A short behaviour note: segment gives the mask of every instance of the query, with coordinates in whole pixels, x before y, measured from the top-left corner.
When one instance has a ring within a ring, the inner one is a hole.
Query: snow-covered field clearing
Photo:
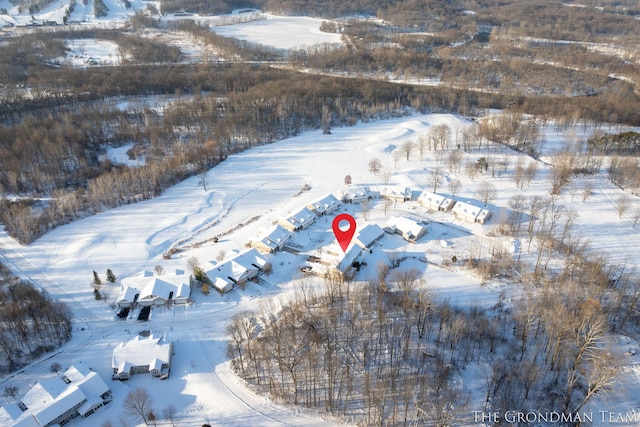
[[[107,40],[83,39],[67,40],[67,46],[70,50],[67,54],[66,58],[61,61],[77,67],[84,67],[92,65],[106,65],[108,66],[119,65],[122,59],[118,46],[115,42]]]
[[[345,188],[344,177],[351,174],[353,186],[368,185],[377,190],[411,188],[414,192],[431,190],[430,178],[438,153],[428,152],[422,161],[415,152],[409,161],[399,158],[396,165],[392,155],[405,141],[414,140],[438,123],[450,126],[453,139],[457,132],[472,125],[472,121],[455,115],[416,115],[332,130],[331,136],[315,131],[234,155],[208,173],[206,192],[196,176],[171,188],[156,199],[122,207],[71,223],[48,233],[26,248],[17,244],[4,233],[0,234],[0,259],[23,277],[35,281],[54,297],[68,303],[75,312],[75,335],[71,342],[50,357],[0,381],[0,388],[17,384],[22,395],[57,362],[65,367],[74,361],[83,361],[102,375],[114,392],[114,402],[85,420],[74,419],[73,426],[96,426],[109,419],[116,424],[127,392],[137,387],[145,387],[152,395],[159,413],[170,402],[176,406],[179,425],[196,426],[206,421],[213,425],[323,425],[327,422],[314,415],[283,407],[248,391],[229,370],[225,353],[227,320],[235,313],[255,309],[273,297],[279,305],[298,285],[306,254],[332,244],[331,216],[322,217],[307,230],[296,233],[293,243],[302,251],[299,255],[283,252],[267,256],[273,265],[273,273],[261,278],[260,284],[249,283],[245,291],[238,289],[222,296],[215,292],[205,296],[194,290],[195,304],[186,308],[155,309],[149,322],[116,321],[108,304],[92,299],[92,270],[103,274],[109,268],[121,279],[159,265],[166,271],[187,268],[187,260],[195,255],[201,263],[215,259],[223,252],[242,249],[245,243],[280,218],[327,194]],[[489,181],[498,188],[497,196],[488,207],[495,215],[486,225],[465,223],[448,212],[429,213],[414,202],[395,203],[386,210],[382,201],[372,203],[366,216],[359,205],[344,205],[339,212],[351,212],[361,227],[369,223],[384,224],[390,215],[405,215],[429,221],[429,232],[414,245],[395,235],[385,235],[364,258],[366,265],[356,274],[356,280],[365,280],[375,275],[376,263],[402,257],[401,268],[418,268],[438,298],[462,305],[494,305],[508,284],[493,281],[485,284],[462,266],[445,262],[453,257],[487,256],[494,247],[507,248],[515,255],[527,245],[512,238],[494,237],[495,227],[517,189],[511,174],[520,154],[498,147],[495,152],[479,151],[463,155],[466,162],[493,155],[508,159],[507,172],[491,177],[490,171],[478,175],[473,182],[463,173],[444,172],[446,179],[437,192],[448,194],[446,181],[456,178],[463,182],[456,200],[473,200],[480,182]],[[577,211],[576,230],[613,261],[635,267],[640,245],[640,227],[634,229],[629,216],[618,217],[615,200],[624,193],[601,174],[589,180],[593,181],[592,195],[585,201],[565,189],[558,201]],[[164,381],[138,374],[126,382],[111,381],[111,352],[115,346],[146,328],[175,340],[175,357],[170,379]],[[593,404],[593,411],[629,412],[637,408],[640,387],[636,381],[626,381],[623,389]],[[527,195],[549,195],[549,166],[540,160],[535,181],[522,192]],[[544,134],[543,152],[548,155],[576,136],[573,132],[556,132],[551,124]],[[391,173],[389,185],[384,185],[382,176],[369,173],[368,162],[376,156]],[[480,393],[472,375],[465,387],[473,393],[478,411],[482,410]],[[119,287],[105,283],[104,292],[113,303]],[[174,247],[182,249],[166,260],[162,255]],[[638,343],[625,341],[625,349],[638,349]],[[639,209],[640,202],[634,198],[629,213]],[[636,356],[629,356],[629,366],[636,366]],[[532,259],[534,254],[522,253],[522,259]],[[583,185],[579,177],[570,186]],[[217,244],[210,240],[220,235]]]
[[[293,17],[264,14],[267,19],[252,22],[216,27],[211,29],[221,35],[273,47],[280,49],[301,49],[320,44],[342,44],[339,34],[320,32],[321,19],[305,17]]]

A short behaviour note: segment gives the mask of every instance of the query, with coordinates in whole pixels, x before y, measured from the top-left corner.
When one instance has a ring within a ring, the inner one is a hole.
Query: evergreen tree
[[[108,282],[112,283],[112,284],[116,282],[116,277],[110,268],[108,268],[106,272],[106,277],[108,281]]]
[[[94,270],[93,273],[93,283],[94,289],[99,290],[102,284],[101,280],[99,277],[98,273]]]

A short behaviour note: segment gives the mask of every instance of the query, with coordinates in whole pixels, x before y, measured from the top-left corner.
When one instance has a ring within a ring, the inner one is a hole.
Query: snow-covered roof
[[[282,248],[292,237],[292,233],[281,226],[277,225],[265,232],[263,236],[252,240],[249,242],[260,242],[267,247],[272,251]]]
[[[13,427],[41,427],[41,425],[32,413],[28,413],[30,414],[25,415],[25,417],[21,418],[14,424],[13,423]]]
[[[35,411],[35,418],[43,425],[47,425],[66,412],[73,408],[78,406],[86,401],[86,397],[80,389],[76,387],[70,387],[54,400],[49,402],[39,410]]]
[[[23,412],[18,405],[7,405],[0,410],[0,424],[5,425],[13,421],[12,425],[25,427],[49,425],[57,418],[75,408],[82,415],[102,401],[101,395],[111,391],[98,374],[90,370],[84,365],[80,363],[70,367],[63,375],[42,379],[23,396],[21,402],[27,409]],[[87,402],[92,402],[91,407],[82,413],[82,408],[87,406]]]
[[[23,411],[19,408],[17,404],[8,404],[0,407],[0,425],[7,425],[17,419],[22,415]]]
[[[392,216],[387,223],[387,227],[396,229],[400,231],[404,236],[418,238],[426,233],[426,227],[422,224],[416,221],[406,217],[398,216]]]
[[[92,371],[85,365],[80,362],[71,366],[64,374],[70,381],[82,390],[89,401],[92,398],[99,397],[111,390],[110,389],[100,376],[96,372]]]
[[[150,280],[143,288],[140,293],[140,300],[149,298],[158,297],[168,300],[171,293],[176,291],[176,285],[163,280],[157,277]]]
[[[154,359],[158,359],[166,363],[170,363],[172,347],[171,342],[166,342],[161,338],[155,338],[152,334],[148,337],[137,336],[132,340],[120,343],[113,351],[112,363],[112,367],[118,369],[118,372],[128,371],[127,367],[132,366],[139,366],[150,365]]]
[[[411,200],[412,196],[412,192],[410,188],[406,187],[404,188],[384,188],[381,194],[383,197],[391,199]]]
[[[466,202],[458,201],[453,208],[452,211],[454,214],[463,216],[467,219],[473,221],[483,222],[491,216],[491,212],[486,209],[479,207],[475,206],[469,201]]]
[[[371,190],[367,185],[363,187],[357,187],[339,191],[338,194],[339,198],[344,201],[358,201],[364,199],[373,198],[377,198],[381,195],[379,192]]]
[[[132,302],[134,301],[136,295],[139,295],[140,291],[132,287],[122,285],[120,293],[117,298],[118,303],[119,302],[123,301]]]
[[[216,264],[210,263],[205,268],[205,273],[210,280],[214,281],[216,277],[221,277],[226,280],[229,279],[235,282],[240,282],[247,278],[248,273],[248,269],[234,260],[227,260]]]
[[[315,213],[308,208],[304,207],[296,212],[282,219],[285,223],[290,225],[294,228],[306,228],[315,222],[317,217]]]
[[[384,231],[379,225],[375,224],[369,224],[361,229],[358,234],[354,240],[354,243],[359,244],[362,249],[370,247],[378,240],[384,235]]]
[[[309,204],[307,207],[310,209],[314,210],[316,214],[321,215],[332,212],[337,209],[340,205],[340,200],[332,194],[326,196]]]
[[[443,208],[447,208],[453,203],[452,199],[443,195],[427,191],[425,191],[418,197],[418,202],[422,205],[428,208],[435,209]]]
[[[228,291],[233,288],[233,283],[230,279],[226,279],[218,276],[216,277],[211,279],[213,286],[217,288],[220,292],[224,292]]]
[[[357,259],[360,255],[362,251],[361,247],[357,245],[352,245],[346,252],[338,258],[338,262],[335,268],[342,273],[346,273],[352,265]]]
[[[131,302],[135,299],[135,294],[139,292],[139,300],[150,299],[157,297],[168,300],[170,295],[173,291],[173,299],[181,297],[186,298],[190,297],[190,275],[183,270],[175,270],[174,272],[156,275],[148,271],[141,272],[131,277],[126,278],[121,280],[121,291],[116,302],[125,301]]]
[[[257,249],[251,248],[239,253],[235,257],[231,258],[236,262],[244,267],[248,270],[251,270],[252,268],[263,269],[270,262],[261,255]]]

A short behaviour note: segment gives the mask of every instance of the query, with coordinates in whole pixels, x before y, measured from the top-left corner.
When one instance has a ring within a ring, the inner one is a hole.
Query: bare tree
[[[418,138],[417,146],[419,154],[420,160],[421,161],[423,161],[424,157],[424,155],[428,147],[428,141],[427,137],[423,134],[421,134]]]
[[[164,408],[163,413],[164,418],[169,420],[172,426],[175,427],[175,423],[174,423],[177,411],[176,407],[172,404],[169,404]]]
[[[632,216],[633,225],[634,230],[636,226],[640,220],[640,209],[637,209],[634,213],[633,218]]]
[[[491,183],[485,181],[480,183],[475,193],[479,200],[481,200],[485,205],[492,201],[496,197],[497,193],[497,188]]]
[[[369,199],[363,199],[362,201],[361,199],[360,205],[361,205],[364,218],[365,222],[366,220],[367,222],[369,209],[370,207],[370,203]]]
[[[448,184],[448,188],[452,195],[453,197],[460,190],[461,186],[461,181],[458,179],[454,178],[450,180]]]
[[[462,152],[459,150],[455,149],[455,150],[450,151],[448,157],[448,163],[449,171],[452,173],[458,173],[460,170],[460,168],[462,160]]]
[[[377,158],[373,157],[370,161],[368,167],[369,165],[369,170],[372,174],[377,175],[380,173],[382,166],[381,161]]]
[[[414,141],[412,140],[408,140],[403,143],[400,147],[400,151],[405,157],[408,162],[416,146]]]
[[[382,171],[383,179],[384,184],[387,185],[389,184],[390,180],[392,174],[390,169],[386,168],[385,167]]]
[[[473,182],[478,173],[478,168],[476,163],[472,161],[468,161],[465,165],[465,173],[471,180]]]
[[[435,168],[431,170],[431,182],[433,186],[433,193],[434,191],[434,194],[444,178],[443,171],[441,166],[436,166]]]
[[[629,197],[625,195],[618,198],[616,203],[617,211],[620,219],[621,218],[622,218],[627,210],[629,206],[630,201]]]
[[[392,206],[393,202],[393,201],[389,199],[385,199],[384,202],[384,215],[387,215],[388,213],[389,208]]]
[[[533,180],[535,177],[537,169],[537,162],[535,161],[531,161],[528,165],[525,171],[525,176],[527,181],[527,185],[530,185]]]
[[[552,164],[550,176],[552,186],[550,194],[554,195],[558,195],[562,190],[571,180],[574,171],[576,158],[574,154],[567,152],[554,155],[552,159]]]
[[[400,149],[394,149],[391,154],[392,158],[394,162],[394,168],[398,168],[397,167],[398,160],[402,159],[403,153]]]
[[[519,157],[514,170],[513,178],[516,185],[519,189],[522,189],[524,185],[525,179],[525,171],[523,157]]]
[[[588,180],[585,180],[582,193],[582,198],[583,202],[587,202],[585,201],[590,197],[592,193],[593,185],[592,181]]]
[[[126,415],[141,419],[148,425],[149,415],[152,411],[153,401],[151,395],[146,391],[148,390],[138,387],[137,388],[129,392],[125,398],[125,401],[123,405],[123,410]]]
[[[207,191],[207,175],[208,171],[205,167],[204,169],[198,176],[199,182],[202,186],[203,187],[203,191]]]
[[[448,125],[444,124],[440,124],[432,127],[429,132],[429,137],[433,145],[434,150],[445,150],[448,146],[450,133],[450,129]]]

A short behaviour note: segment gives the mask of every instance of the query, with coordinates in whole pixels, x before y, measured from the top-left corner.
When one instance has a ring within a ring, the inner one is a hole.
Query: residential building
[[[262,253],[273,253],[283,249],[286,245],[288,241],[292,238],[293,234],[289,231],[279,225],[277,225],[265,233],[263,237],[256,238],[249,241],[248,246],[256,249]]]
[[[307,208],[314,212],[316,215],[321,216],[329,214],[338,210],[341,204],[340,200],[332,194],[330,194],[322,198],[307,205]]]
[[[419,239],[427,233],[427,227],[423,222],[414,220],[406,217],[396,216],[392,216],[388,221],[384,229],[387,232],[391,234],[399,234],[406,240],[412,243],[416,243]]]
[[[214,286],[219,292],[225,293],[233,289],[234,285],[243,285],[249,280],[254,279],[261,272],[265,270],[270,269],[271,265],[269,261],[262,256],[257,249],[253,248],[236,254],[225,260],[216,263],[210,262],[205,265],[204,270],[206,276],[209,284]]]
[[[130,379],[132,375],[142,373],[150,373],[157,377],[170,371],[173,352],[173,341],[165,341],[163,337],[155,338],[152,334],[148,337],[137,336],[133,340],[121,343],[113,350],[112,362],[113,374],[113,379],[124,380]]]
[[[112,400],[111,390],[97,373],[91,370],[82,363],[76,363],[61,375],[43,379],[36,384],[24,395],[19,403],[3,406],[0,410],[0,425],[19,427],[44,427],[64,425],[78,416],[85,418]]]
[[[360,202],[364,200],[371,200],[380,197],[380,193],[376,191],[371,190],[368,186],[353,188],[338,191],[338,198],[344,202],[349,203],[356,203]]]
[[[299,231],[307,228],[313,224],[316,221],[317,217],[313,211],[306,207],[305,207],[287,217],[279,218],[278,223],[287,230],[292,231]]]
[[[471,201],[464,202],[458,201],[453,208],[452,211],[457,218],[465,220],[465,221],[483,224],[490,218],[492,214],[489,210],[473,205]]]
[[[431,192],[425,191],[419,196],[418,201],[423,207],[432,211],[448,211],[452,209],[456,202],[453,199],[440,194],[438,194]]]
[[[122,279],[121,284],[121,290],[116,302],[119,307],[132,307],[136,305],[145,306],[152,306],[165,305],[170,303],[179,304],[186,304],[191,294],[191,276],[182,270],[175,270],[175,271],[158,275],[148,271],[141,272],[132,277]]]
[[[391,200],[397,202],[406,202],[412,200],[412,192],[410,188],[407,187],[402,190],[398,189],[392,189],[384,188],[381,193],[381,198]]]
[[[357,245],[362,249],[371,249],[375,243],[383,237],[385,232],[379,225],[375,224],[368,224],[358,232],[358,235],[354,238],[353,243]]]

